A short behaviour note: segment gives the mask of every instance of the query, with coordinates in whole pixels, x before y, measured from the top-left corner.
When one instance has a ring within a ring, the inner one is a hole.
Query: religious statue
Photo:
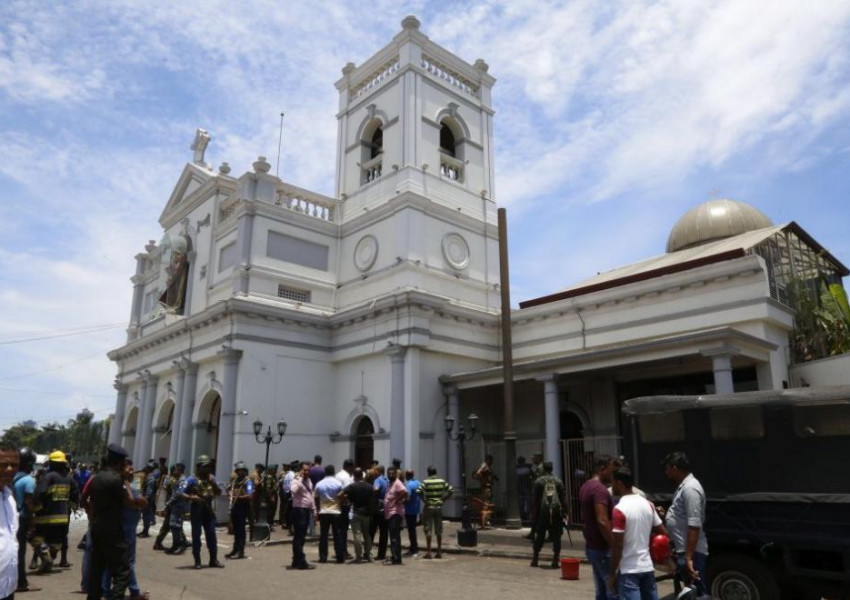
[[[190,244],[189,238],[182,234],[172,234],[166,233],[160,245],[162,254],[162,263],[165,267],[166,280],[165,285],[165,290],[160,297],[159,301],[166,311],[173,314],[184,314],[184,308],[189,268],[188,255]]]

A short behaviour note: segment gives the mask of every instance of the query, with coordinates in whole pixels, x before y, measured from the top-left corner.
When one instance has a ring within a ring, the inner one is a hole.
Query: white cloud
[[[514,297],[521,299],[552,292],[596,271],[654,253],[685,203],[703,199],[713,184],[700,180],[706,189],[671,191],[701,170],[741,189],[755,189],[754,180],[809,171],[839,155],[846,161],[847,135],[824,141],[824,133],[847,121],[850,93],[849,3],[838,0],[819,3],[817,8],[790,0],[729,2],[488,0],[450,4],[377,0],[369,4],[334,2],[280,4],[274,1],[141,4],[135,1],[47,4],[34,11],[30,2],[9,0],[0,23],[0,112],[15,116],[0,122],[0,337],[12,333],[128,320],[134,254],[161,232],[156,221],[181,170],[195,126],[206,126],[214,136],[206,160],[216,165],[227,160],[238,174],[260,155],[276,160],[280,110],[286,111],[281,174],[286,180],[323,193],[333,194],[337,99],[333,85],[346,61],[362,62],[391,39],[405,14],[418,14],[425,34],[469,62],[484,57],[495,77],[497,200],[511,207]],[[100,397],[101,409],[108,410],[114,366],[105,358],[84,358],[121,343],[121,330],[46,344],[0,348],[0,389],[3,376],[80,361],[15,386],[71,390],[66,396],[41,396],[34,404],[57,412]],[[622,242],[629,231],[641,231],[640,239]],[[747,159],[746,178],[734,165]]]

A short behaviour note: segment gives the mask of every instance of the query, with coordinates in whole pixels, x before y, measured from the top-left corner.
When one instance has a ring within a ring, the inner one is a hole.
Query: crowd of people
[[[596,600],[658,600],[654,565],[668,563],[685,586],[678,598],[694,599],[710,598],[703,575],[708,554],[708,549],[704,529],[706,502],[704,490],[692,473],[687,456],[681,452],[673,452],[665,457],[662,465],[669,480],[677,486],[670,508],[655,507],[635,485],[632,472],[622,461],[606,455],[595,457],[593,475],[579,489],[579,501],[582,514],[586,556],[592,568]]]
[[[376,461],[366,470],[347,459],[339,470],[316,455],[312,461],[294,461],[280,469],[257,464],[251,473],[244,462],[236,462],[230,480],[222,485],[214,478],[214,461],[202,454],[189,474],[182,463],[167,468],[164,460],[151,460],[137,471],[123,447],[112,443],[100,465],[72,464],[61,450],[51,452],[45,465],[37,465],[34,451],[0,444],[0,600],[11,599],[16,592],[39,591],[27,578],[27,548],[32,548],[28,570],[43,574],[57,567],[68,568],[68,534],[71,513],[83,509],[88,515],[88,529],[79,547],[84,550],[80,586],[90,600],[106,598],[148,598],[139,585],[135,563],[137,539],[148,537],[158,515],[163,519],[152,548],[177,556],[191,547],[195,569],[202,569],[202,537],[208,550],[208,568],[224,568],[218,557],[215,500],[224,496],[229,502],[232,547],[225,559],[244,559],[247,540],[268,538],[271,527],[280,526],[293,537],[290,569],[314,569],[303,551],[307,537],[318,533],[318,562],[402,564],[402,531],[407,530],[409,557],[421,554],[416,528],[421,524],[425,535],[425,559],[442,558],[443,503],[455,492],[432,465],[421,481],[397,460],[387,468]],[[592,567],[597,600],[658,600],[649,540],[654,533],[668,536],[675,552],[670,559],[695,599],[707,594],[702,577],[708,552],[702,525],[705,513],[705,495],[684,454],[677,451],[664,460],[665,475],[678,487],[669,510],[656,509],[634,485],[631,470],[610,456],[596,456],[593,474],[579,491],[587,559]],[[557,566],[568,507],[563,481],[553,474],[553,465],[535,454],[530,465],[518,460],[518,478],[530,492],[520,495],[521,507],[532,523],[533,566],[538,566],[541,549],[548,540],[553,544],[552,567]],[[492,457],[488,457],[475,474],[484,488],[493,489]],[[184,519],[191,522],[191,543],[184,534]],[[349,553],[348,535],[352,535],[354,555]]]
[[[229,481],[222,486],[214,477],[214,461],[204,455],[198,456],[192,474],[180,463],[167,468],[164,460],[150,460],[137,471],[125,448],[111,443],[100,465],[72,464],[62,451],[53,451],[44,466],[36,466],[36,455],[31,449],[0,445],[0,600],[12,599],[14,594],[40,590],[28,581],[27,548],[32,548],[29,571],[44,574],[57,567],[68,568],[68,537],[71,513],[84,510],[89,526],[78,547],[83,553],[80,587],[90,600],[131,597],[145,599],[150,595],[141,589],[136,570],[136,540],[150,537],[158,515],[163,519],[152,548],[171,554],[181,554],[191,547],[195,569],[202,569],[202,537],[208,552],[208,567],[219,568],[215,498],[228,498],[233,546],[226,559],[244,559],[248,533],[261,539],[275,523],[293,536],[291,569],[314,569],[303,552],[306,538],[318,532],[319,562],[402,564],[402,530],[408,530],[408,557],[420,554],[416,531],[421,519],[426,539],[425,559],[442,558],[442,506],[455,490],[429,466],[427,477],[420,481],[412,470],[402,470],[400,460],[385,468],[376,461],[367,469],[356,468],[349,458],[338,471],[333,465],[323,466],[321,455],[311,462],[293,461],[280,471],[257,464],[250,475],[246,463],[237,461]],[[187,516],[191,524],[191,543],[184,536],[183,525]],[[353,536],[354,556],[348,552],[348,532]]]

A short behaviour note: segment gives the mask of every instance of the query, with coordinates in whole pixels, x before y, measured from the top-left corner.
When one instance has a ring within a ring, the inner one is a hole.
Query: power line
[[[96,397],[111,398],[115,395],[97,394],[93,394],[73,391],[45,390],[32,390],[24,389],[6,388],[0,387],[0,391],[20,393],[31,393],[38,394],[57,395],[68,396],[77,393],[84,397]]]
[[[100,324],[94,324],[75,327],[59,328],[34,329],[30,330],[22,330],[11,333],[6,333],[0,334],[0,338],[6,338],[24,335],[39,335],[63,332],[71,332],[90,329],[94,328],[105,327],[121,324],[119,323],[102,323]]]
[[[104,325],[82,330],[67,332],[21,339],[4,341],[0,341],[0,345],[7,345],[58,338],[92,333],[96,333],[118,328],[124,326],[123,322],[118,324]]]
[[[13,376],[0,378],[0,381],[5,381],[35,376],[54,371],[59,370],[65,367],[94,358],[94,357],[103,356],[104,352],[100,350],[94,354],[80,358],[76,360],[39,371]]]

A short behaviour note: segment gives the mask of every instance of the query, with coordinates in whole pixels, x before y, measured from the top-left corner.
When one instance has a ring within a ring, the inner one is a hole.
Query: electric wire
[[[78,335],[82,335],[92,333],[97,333],[126,326],[122,323],[120,324],[104,325],[83,330],[73,331],[69,331],[62,333],[19,339],[0,341],[0,346],[30,342]]]

